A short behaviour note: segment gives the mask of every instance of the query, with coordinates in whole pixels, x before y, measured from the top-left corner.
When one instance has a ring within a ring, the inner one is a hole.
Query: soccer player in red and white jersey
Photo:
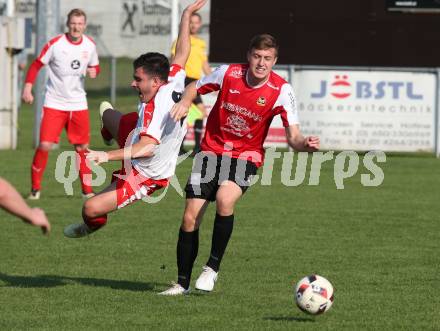
[[[88,150],[87,159],[98,164],[109,161],[124,160],[124,166],[118,173],[114,174],[112,183],[102,191],[93,197],[85,201],[82,212],[83,222],[78,224],[71,224],[64,229],[65,236],[72,238],[78,238],[83,237],[103,227],[107,222],[107,214],[148,196],[157,190],[167,186],[170,177],[174,175],[179,149],[183,138],[186,133],[186,121],[174,121],[170,112],[175,103],[179,101],[184,88],[185,74],[184,67],[190,52],[189,23],[191,15],[205,4],[207,0],[196,0],[183,11],[176,49],[176,55],[171,66],[166,56],[159,53],[146,53],[137,58],[133,63],[134,71],[134,79],[131,85],[139,94],[140,103],[138,109],[138,113],[129,113],[124,115],[116,110],[107,102],[101,103],[100,112],[102,117],[103,127],[101,132],[105,141],[117,140],[119,149],[106,152]]]
[[[32,183],[31,192],[28,199],[40,199],[41,184],[48,158],[48,154],[54,143],[58,143],[62,129],[66,128],[68,138],[70,143],[74,145],[76,151],[83,196],[87,198],[93,195],[91,184],[91,170],[86,161],[85,152],[90,140],[90,128],[88,107],[84,85],[84,79],[87,73],[91,79],[98,75],[100,70],[96,46],[93,40],[84,34],[86,27],[86,13],[80,9],[74,9],[69,12],[67,22],[68,32],[54,38],[47,43],[38,57],[31,65],[27,74],[22,95],[23,102],[33,103],[32,87],[40,69],[47,64],[48,70],[48,78],[40,128],[40,140],[33,159],[31,171]]]
[[[186,187],[186,204],[177,244],[178,283],[163,294],[176,295],[188,293],[193,265],[198,252],[198,230],[208,204],[212,201],[216,201],[216,211],[210,256],[194,287],[208,292],[213,290],[222,258],[232,232],[234,219],[234,206],[250,185],[251,179],[263,162],[264,156],[263,144],[274,116],[280,115],[285,128],[288,144],[297,151],[317,151],[319,147],[319,137],[305,137],[300,133],[295,97],[291,85],[271,70],[277,60],[278,46],[276,41],[271,35],[263,34],[252,38],[247,54],[248,64],[234,64],[221,66],[211,74],[187,86],[180,102],[173,107],[172,114],[176,121],[186,115],[191,102],[198,92],[203,94],[219,90],[217,100],[209,115],[200,153],[195,158],[192,171]]]

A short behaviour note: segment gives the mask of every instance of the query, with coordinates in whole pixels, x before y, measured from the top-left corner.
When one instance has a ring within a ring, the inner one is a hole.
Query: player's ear
[[[159,77],[158,76],[154,76],[152,77],[153,87],[156,88],[160,87],[163,83]]]
[[[247,52],[247,61],[250,62],[251,58],[251,52],[249,49]]]

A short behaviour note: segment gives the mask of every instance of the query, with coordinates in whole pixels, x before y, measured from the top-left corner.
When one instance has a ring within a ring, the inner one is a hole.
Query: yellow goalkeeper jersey
[[[205,61],[207,61],[206,48],[206,44],[204,40],[198,37],[190,36],[191,44],[191,49],[189,57],[185,67],[185,70],[187,77],[195,79],[200,79],[202,75],[202,66]],[[174,41],[172,47],[171,52],[174,57],[175,54],[176,41]]]

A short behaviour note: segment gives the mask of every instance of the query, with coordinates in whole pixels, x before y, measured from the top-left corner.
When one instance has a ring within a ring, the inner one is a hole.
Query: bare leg
[[[83,215],[88,218],[92,219],[97,217],[102,216],[117,209],[117,203],[116,182],[113,182],[102,191],[93,197],[85,201],[83,208]]]
[[[183,231],[187,232],[191,232],[197,230],[199,228],[205,212],[209,204],[208,200],[200,199],[187,199],[181,227]]]

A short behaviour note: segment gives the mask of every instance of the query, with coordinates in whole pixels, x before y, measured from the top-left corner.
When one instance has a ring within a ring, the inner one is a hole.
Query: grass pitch
[[[440,229],[438,195],[440,184],[440,161],[430,156],[388,156],[386,163],[380,164],[386,178],[380,187],[361,186],[360,173],[369,173],[362,169],[345,183],[345,189],[337,190],[333,178],[334,161],[325,163],[321,172],[320,185],[307,186],[309,171],[304,184],[296,187],[286,187],[280,182],[281,160],[275,163],[272,184],[268,186],[254,185],[237,205],[235,229],[221,269],[215,291],[209,294],[196,293],[178,298],[163,297],[156,295],[176,278],[175,247],[184,201],[172,188],[160,203],[152,204],[141,202],[112,214],[107,227],[87,238],[72,241],[63,237],[62,230],[65,225],[79,221],[82,202],[79,183],[75,182],[75,196],[66,196],[62,185],[54,179],[55,160],[59,153],[70,148],[63,133],[61,148],[51,153],[43,184],[42,200],[29,204],[44,208],[53,226],[51,237],[43,237],[37,229],[25,225],[0,210],[0,307],[0,330],[27,329],[70,330],[93,329],[202,329],[377,330],[440,330],[439,299],[440,282],[438,246]],[[29,107],[24,107],[20,114],[19,148],[15,151],[0,151],[0,174],[12,182],[23,195],[28,193],[30,182],[30,166],[33,154],[32,143],[32,127],[33,115]],[[302,277],[315,272],[329,279],[336,288],[334,307],[326,314],[315,318],[304,314],[294,305],[293,284]],[[193,283],[208,257],[214,212],[211,205],[201,228],[200,249],[193,276]],[[104,149],[98,134],[97,106],[103,97],[89,99],[92,116],[92,148]],[[124,111],[136,110],[136,96],[118,98],[118,107]],[[185,184],[192,162],[187,160],[176,169],[179,182]],[[105,166],[108,173],[119,165],[115,163]]]

